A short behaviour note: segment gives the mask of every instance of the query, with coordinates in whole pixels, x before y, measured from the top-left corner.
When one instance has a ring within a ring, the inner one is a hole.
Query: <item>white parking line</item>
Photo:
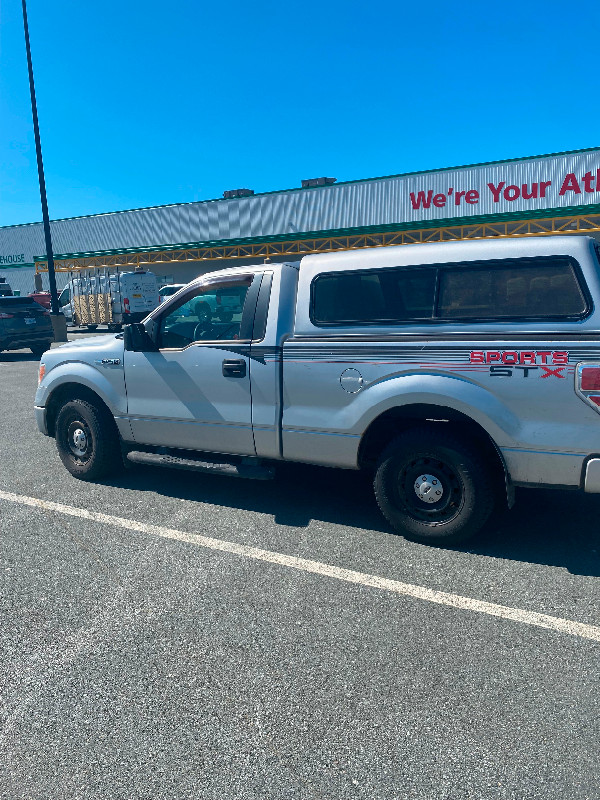
[[[214,538],[145,523],[0,490],[0,499],[48,511],[80,518],[153,536],[184,542],[198,546],[323,576],[353,584],[357,584],[455,608],[480,613],[600,642],[600,627],[531,611],[510,607],[388,579],[378,576],[337,567],[328,564]]]

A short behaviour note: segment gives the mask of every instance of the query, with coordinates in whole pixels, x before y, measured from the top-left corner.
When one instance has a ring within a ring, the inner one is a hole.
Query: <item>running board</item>
[[[274,478],[274,468],[258,463],[252,463],[258,459],[250,459],[244,460],[237,464],[233,463],[213,462],[192,458],[184,458],[171,455],[138,451],[132,451],[127,454],[127,459],[136,464],[148,465],[195,471],[211,474],[225,476],[259,480],[268,480]]]

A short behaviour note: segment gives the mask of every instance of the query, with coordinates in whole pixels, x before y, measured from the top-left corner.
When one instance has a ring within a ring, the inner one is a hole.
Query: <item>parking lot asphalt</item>
[[[149,468],[130,470],[98,485],[77,481],[64,470],[52,441],[36,431],[32,410],[38,363],[27,351],[0,354],[0,493],[45,501],[37,507],[0,497],[0,715],[0,798],[17,798],[330,798],[454,800],[599,799],[599,641],[447,604],[331,576],[348,571],[522,611],[524,621],[538,614],[599,627],[600,497],[540,490],[519,492],[516,507],[466,548],[442,549],[413,544],[392,533],[378,512],[367,477],[356,473],[284,464],[273,482],[257,482]],[[232,543],[229,551],[205,546],[199,536]],[[330,573],[301,569],[302,559],[326,566]],[[253,556],[257,550],[281,555],[280,564]]]

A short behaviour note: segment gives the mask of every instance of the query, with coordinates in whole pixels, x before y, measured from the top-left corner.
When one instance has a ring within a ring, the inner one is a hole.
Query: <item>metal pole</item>
[[[37,162],[44,231],[48,269],[49,284],[51,299],[51,312],[54,316],[59,314],[58,297],[56,284],[53,253],[44,173],[36,101],[33,71],[30,47],[26,4],[26,0],[22,0],[23,17],[29,79]]]

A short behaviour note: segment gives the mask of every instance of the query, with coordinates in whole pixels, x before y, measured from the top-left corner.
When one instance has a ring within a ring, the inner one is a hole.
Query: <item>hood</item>
[[[61,364],[69,362],[82,362],[93,363],[99,358],[122,358],[124,345],[122,335],[112,333],[105,335],[88,337],[74,342],[69,342],[47,351],[42,359],[48,371]]]
[[[52,349],[63,351],[71,349],[77,349],[83,347],[93,349],[95,348],[104,349],[109,342],[114,342],[119,335],[122,339],[122,334],[112,334],[91,336],[80,339],[76,341],[70,341],[61,345],[57,348]]]

